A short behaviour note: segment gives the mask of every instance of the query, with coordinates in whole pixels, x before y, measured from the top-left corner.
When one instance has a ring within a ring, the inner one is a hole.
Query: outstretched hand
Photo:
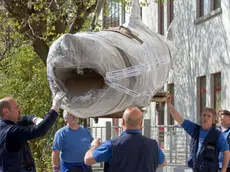
[[[55,109],[59,110],[59,109],[61,105],[62,101],[66,94],[63,92],[59,92],[54,96],[52,105]]]
[[[93,140],[91,144],[91,147],[97,147],[101,145],[101,139],[99,138],[97,138]]]
[[[166,102],[167,104],[171,104],[172,96],[172,94],[168,93],[167,92],[166,98],[167,98]]]

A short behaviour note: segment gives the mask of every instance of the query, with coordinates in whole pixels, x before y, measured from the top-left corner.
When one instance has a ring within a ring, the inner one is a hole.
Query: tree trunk
[[[33,41],[33,46],[34,50],[38,55],[41,59],[46,66],[46,64],[47,56],[49,51],[49,47],[44,40],[38,38],[34,38],[36,39]]]

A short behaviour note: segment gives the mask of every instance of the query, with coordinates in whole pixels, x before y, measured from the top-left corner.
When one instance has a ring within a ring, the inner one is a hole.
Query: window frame
[[[174,106],[175,100],[174,98],[175,94],[175,87],[174,83],[169,83],[171,84],[168,84],[167,88],[169,89],[167,89],[172,96],[171,101],[171,102]],[[167,121],[168,125],[175,125],[175,122],[173,118],[170,113],[169,108],[167,113],[168,117]]]
[[[200,120],[200,115],[202,112],[204,107],[206,107],[207,96],[206,92],[207,94],[207,79],[206,75],[202,76],[197,77],[197,122],[201,121]],[[205,92],[205,99],[203,103],[202,97],[202,94],[204,94]],[[203,89],[202,85],[204,84],[202,84],[205,80],[204,86],[205,85]],[[204,102],[204,106],[202,106],[202,105]]]
[[[164,35],[164,2],[163,2],[160,0],[158,0],[158,33],[162,35]]]
[[[207,10],[208,10],[207,14],[204,14],[204,0],[196,0],[196,18],[194,22],[194,24],[198,24],[205,21],[210,19],[222,13],[221,2],[221,0],[210,0],[210,2]],[[220,6],[219,4],[218,6],[219,3],[216,1],[220,1]]]
[[[217,99],[216,95],[217,91],[220,91],[221,94],[222,86],[220,82],[220,87],[217,83],[216,80],[217,77],[220,77],[220,81],[221,81],[221,76],[222,78],[221,72],[218,72],[216,73],[211,74],[211,105],[214,109],[219,110],[221,109],[217,109],[217,105],[216,107],[217,103]],[[222,95],[220,100],[221,102],[222,97]]]
[[[211,11],[215,10],[219,8],[221,8],[221,0],[212,0],[211,5]],[[220,1],[220,5],[219,7],[218,5],[219,3],[216,1]]]
[[[204,0],[197,0],[197,18],[205,16],[204,15]]]
[[[168,0],[167,3],[167,24],[168,28],[169,26],[173,20],[174,18],[174,0]]]
[[[114,0],[107,0],[109,1],[105,1],[104,7],[103,10],[103,14],[107,14],[106,13],[109,8],[109,15],[107,16],[103,15],[103,28],[115,27],[119,27],[120,25],[121,20],[123,20],[122,16],[120,15],[123,15],[122,10],[122,5],[118,2]]]

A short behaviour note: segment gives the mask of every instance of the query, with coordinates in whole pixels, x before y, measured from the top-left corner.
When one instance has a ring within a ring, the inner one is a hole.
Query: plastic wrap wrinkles
[[[171,69],[170,48],[159,34],[155,33],[141,22],[138,1],[134,1],[132,12],[129,22],[123,25],[137,35],[139,39],[143,41],[142,44],[135,39],[126,35],[111,31],[92,32],[71,34],[65,34],[55,41],[50,48],[47,63],[47,68],[49,84],[52,91],[53,95],[60,91],[65,91],[67,95],[63,102],[62,107],[75,115],[82,118],[101,116],[122,111],[130,105],[135,105],[141,107],[148,106],[152,97],[167,81],[169,70]],[[67,81],[71,77],[74,81],[67,86]],[[71,89],[75,91],[70,92]]]

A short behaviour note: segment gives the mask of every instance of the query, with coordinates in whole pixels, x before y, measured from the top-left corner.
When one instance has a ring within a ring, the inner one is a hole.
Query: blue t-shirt
[[[192,136],[194,131],[197,124],[189,120],[184,120],[184,121],[181,125],[187,133],[191,136]],[[217,142],[217,150],[218,148],[219,152],[223,152],[230,149],[229,148],[229,147],[225,138],[224,139],[224,135],[221,133],[219,136],[219,138]],[[205,139],[207,135],[210,130],[209,128],[209,130],[205,130],[201,128],[200,127],[199,136],[199,141],[197,153],[197,155],[196,153],[197,157],[201,149],[203,142]]]
[[[221,127],[221,126],[216,129],[220,130],[223,134],[225,138],[226,140],[227,138],[230,133],[230,127],[224,131],[222,132]],[[219,157],[219,168],[222,168],[223,154],[224,153],[220,152]],[[230,169],[230,162],[228,166]],[[229,148],[230,150],[230,146],[229,144]]]
[[[53,143],[52,150],[59,150],[60,152],[60,160],[65,163],[80,163],[84,162],[84,158],[85,154],[89,149],[91,144],[91,142],[93,139],[88,129],[84,128],[81,126],[76,130],[74,130],[70,128],[67,126],[65,126],[57,131],[55,135]]]
[[[94,158],[96,162],[109,162],[107,163],[111,164],[112,158],[112,146],[110,141],[105,141],[102,145],[97,148],[92,152],[93,158]],[[158,164],[163,164],[165,160],[165,158],[164,154],[160,148],[159,147],[158,145]],[[124,131],[121,135],[121,136],[124,135],[131,133],[141,133],[141,131],[139,130],[128,130]]]

